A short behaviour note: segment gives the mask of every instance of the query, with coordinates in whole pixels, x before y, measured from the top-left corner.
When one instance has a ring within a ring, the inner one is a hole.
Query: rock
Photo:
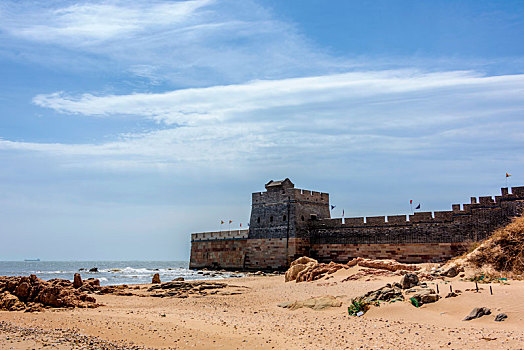
[[[313,263],[317,264],[318,262],[317,260],[304,256],[297,259],[292,262],[291,261],[290,267],[291,267],[298,264],[302,264],[304,265],[309,263]]]
[[[504,321],[507,317],[507,315],[503,313],[501,313],[496,315],[495,320],[496,322],[500,322]]]
[[[80,288],[82,286],[83,282],[82,283],[81,275],[79,273],[75,273],[74,275],[74,279],[73,286],[75,288]]]
[[[485,315],[489,315],[491,314],[491,310],[489,308],[483,307],[476,307],[478,308],[474,308],[469,315],[464,318],[463,321],[467,321],[481,317]]]
[[[355,300],[362,300],[366,302],[370,303],[378,301],[389,301],[395,299],[404,299],[401,289],[390,284],[383,287],[376,290],[370,291],[364,295]]]
[[[86,292],[96,292],[100,290],[100,283],[98,279],[90,278],[88,279],[83,281],[81,287],[78,288],[79,291]]]
[[[409,289],[419,284],[419,279],[417,275],[413,273],[408,273],[404,275],[400,281],[401,288],[404,289]]]
[[[98,268],[96,267],[92,267],[94,268],[89,269],[89,272],[98,272]]]
[[[294,310],[305,307],[310,308],[314,310],[321,310],[332,307],[339,307],[342,305],[342,301],[341,301],[336,298],[332,296],[323,296],[319,297],[315,297],[311,298],[301,301],[290,302],[286,302],[278,304],[279,307],[287,308],[291,310]]]
[[[97,307],[96,300],[92,297],[74,288],[70,281],[62,279],[53,279],[48,281],[44,281],[38,278],[34,274],[29,277],[0,277],[0,290],[1,296],[0,305],[0,309],[11,310],[18,310],[37,311],[41,309],[45,306],[54,307]]]
[[[372,259],[356,258],[356,264],[363,267],[367,267],[379,269],[383,269],[394,272],[400,270],[412,271],[416,271],[420,269],[420,267],[416,265],[412,264],[408,264],[400,263],[395,260],[391,259]],[[347,264],[355,264],[355,259],[354,259]]]
[[[182,277],[178,277],[172,280],[173,281],[182,281],[186,280]]]
[[[307,265],[303,264],[294,264],[286,271],[285,276],[285,282],[296,280],[298,273],[305,269]]]
[[[160,284],[161,282],[160,278],[159,273],[155,273],[152,279],[152,283],[155,284]]]
[[[441,276],[450,277],[456,277],[459,273],[464,271],[464,269],[463,268],[456,265],[451,265],[443,270],[440,274]]]
[[[412,296],[418,303],[420,305],[428,303],[432,303],[438,301],[439,297],[433,289],[429,288],[423,288],[417,292]]]
[[[19,298],[14,295],[13,295],[8,292],[3,292],[0,296],[0,309],[11,311],[17,311],[24,310],[25,308],[25,304],[20,301]]]
[[[458,296],[458,294],[454,292],[449,292],[445,297],[445,298],[456,297]]]

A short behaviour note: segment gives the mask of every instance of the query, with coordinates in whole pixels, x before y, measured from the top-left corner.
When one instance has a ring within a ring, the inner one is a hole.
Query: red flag
[[[513,175],[506,173],[506,178],[510,177]]]
[[[242,224],[240,222],[240,227],[242,227]]]
[[[229,220],[229,224],[233,223],[232,222],[232,220]]]
[[[225,221],[221,220],[221,224],[224,224],[224,222]]]
[[[410,204],[412,204],[413,200],[410,200]]]

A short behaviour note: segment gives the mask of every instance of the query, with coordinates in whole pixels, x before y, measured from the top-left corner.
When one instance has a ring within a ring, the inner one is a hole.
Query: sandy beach
[[[229,285],[214,294],[191,294],[187,297],[153,297],[148,289],[152,284],[133,286],[119,290],[120,294],[95,295],[97,302],[104,305],[97,308],[47,309],[42,312],[0,311],[0,349],[7,349],[226,349],[421,349],[463,349],[470,346],[479,349],[524,349],[524,281],[510,281],[506,283],[479,284],[480,290],[476,293],[474,282],[464,281],[459,277],[438,279],[427,282],[429,287],[435,288],[438,282],[440,294],[443,298],[451,288],[463,291],[457,297],[447,298],[416,308],[407,301],[385,303],[371,309],[361,317],[349,316],[347,308],[353,298],[389,283],[398,282],[402,276],[392,273],[387,276],[369,276],[354,280],[344,280],[366,268],[355,266],[335,273],[317,281],[297,283],[284,281],[284,276],[254,276],[225,280]],[[278,307],[279,303],[328,295],[334,296],[342,302],[342,306],[319,310],[304,308],[294,310]],[[462,321],[474,307],[489,307],[493,314],[469,321]],[[509,317],[502,322],[495,322],[493,317],[502,311]]]

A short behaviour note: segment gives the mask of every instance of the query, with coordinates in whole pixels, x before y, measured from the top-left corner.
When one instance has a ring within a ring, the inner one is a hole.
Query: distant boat
[[[29,262],[38,262],[41,260],[39,259],[24,259],[24,261]]]

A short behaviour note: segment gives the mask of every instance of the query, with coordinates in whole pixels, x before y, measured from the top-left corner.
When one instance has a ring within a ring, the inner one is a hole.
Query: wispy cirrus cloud
[[[277,78],[301,75],[305,72],[322,72],[352,65],[324,54],[305,39],[293,25],[277,20],[263,7],[252,1],[227,1],[201,0],[168,2],[139,0],[134,2],[114,1],[78,2],[73,4],[61,1],[49,3],[33,2],[23,3],[8,1],[0,5],[0,32],[4,33],[2,43],[7,47],[13,45],[19,53],[16,58],[29,57],[40,64],[52,64],[67,67],[70,63],[56,60],[56,56],[65,56],[71,61],[91,59],[91,64],[82,64],[93,69],[118,69],[123,73],[151,79],[153,84],[163,81],[183,86],[210,85],[220,82],[241,82],[256,78]],[[35,45],[40,45],[39,55],[33,57]]]
[[[122,135],[113,142],[81,145],[20,143],[5,140],[0,142],[2,148],[42,151],[51,154],[82,155],[112,157],[136,156],[136,162],[212,162],[224,160],[255,161],[274,157],[299,162],[305,155],[313,159],[332,155],[381,154],[442,156],[451,150],[456,150],[456,154],[497,156],[511,149],[522,147],[524,101],[520,98],[524,87],[524,75],[488,76],[473,72],[450,72],[430,73],[408,70],[351,73],[271,81],[256,81],[244,84],[178,90],[166,93],[96,96],[92,95],[70,96],[64,93],[41,95],[34,97],[34,104],[64,113],[107,118],[124,118],[129,115],[152,119],[165,126],[162,130]],[[319,146],[324,150],[319,155]]]

